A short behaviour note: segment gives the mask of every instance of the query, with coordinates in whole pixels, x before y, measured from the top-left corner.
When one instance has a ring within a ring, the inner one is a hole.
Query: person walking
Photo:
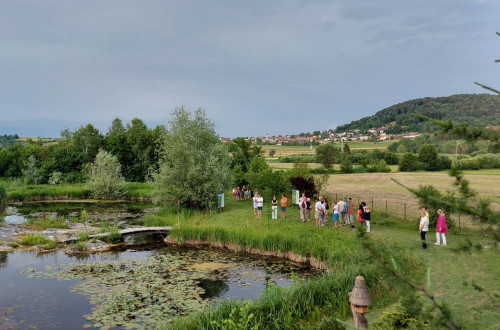
[[[281,219],[285,219],[285,216],[287,204],[287,198],[283,193],[280,201],[281,215]]]
[[[272,202],[271,200],[272,208],[272,219],[277,219],[277,212],[278,202],[276,196],[277,195],[273,195]]]
[[[257,218],[261,218],[263,206],[264,200],[261,194],[258,194],[257,203]]]
[[[302,222],[304,222],[306,221],[307,205],[307,198],[305,195],[305,193],[302,193],[302,197],[300,197],[299,202],[300,217]]]
[[[437,210],[438,215],[436,231],[436,241],[435,245],[440,245],[440,235],[441,235],[443,243],[442,245],[447,245],[445,234],[449,232],[448,231],[445,219],[445,215],[443,211],[440,209]]]
[[[421,214],[421,219],[419,228],[420,230],[420,234],[422,245],[423,250],[427,249],[426,236],[426,235],[428,231],[429,223],[429,219],[426,215],[426,211],[422,209]]]

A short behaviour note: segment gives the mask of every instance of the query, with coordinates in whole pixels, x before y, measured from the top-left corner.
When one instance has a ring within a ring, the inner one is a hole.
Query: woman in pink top
[[[443,242],[443,245],[447,245],[446,240],[445,234],[448,233],[448,232],[445,220],[445,216],[444,212],[440,209],[439,208],[437,212],[439,216],[437,221],[436,236],[437,240],[435,244],[436,245],[440,245],[440,233],[442,238]]]

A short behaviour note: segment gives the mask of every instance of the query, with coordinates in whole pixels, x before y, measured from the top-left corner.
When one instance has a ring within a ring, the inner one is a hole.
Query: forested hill
[[[446,97],[437,97],[433,98],[429,97],[416,99],[400,103],[384,109],[371,116],[360,119],[344,125],[338,126],[335,131],[342,132],[357,129],[363,131],[372,128],[387,127],[387,133],[395,133],[415,131],[420,132],[431,132],[439,129],[437,125],[421,119],[413,117],[409,114],[418,113],[435,119],[444,120],[451,120],[457,123],[466,123],[471,126],[500,125],[500,96],[485,94],[459,94]]]

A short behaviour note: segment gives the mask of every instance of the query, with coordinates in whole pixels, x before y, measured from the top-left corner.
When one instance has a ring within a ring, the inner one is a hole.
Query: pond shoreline
[[[284,252],[286,253],[268,250],[262,251],[257,248],[246,247],[245,248],[238,244],[232,243],[226,243],[218,241],[212,242],[208,240],[185,239],[181,243],[177,237],[168,236],[163,240],[167,245],[191,247],[206,247],[208,246],[213,248],[230,250],[237,252],[244,252],[253,255],[257,255],[269,257],[274,257],[282,259],[286,259],[295,262],[309,265],[311,267],[317,269],[331,271],[331,269],[323,262],[317,258],[313,257],[306,257],[290,251]]]
[[[101,203],[114,202],[112,203],[128,201],[133,202],[152,202],[154,198],[148,197],[136,197],[130,196],[125,198],[121,200],[100,200],[96,199],[92,196],[86,196],[84,195],[77,198],[65,195],[59,196],[42,196],[44,197],[35,196],[29,197],[23,200],[19,199],[9,199],[7,204],[26,203],[33,202],[40,202],[63,201],[71,202],[74,201],[76,202],[81,201],[95,201],[95,203]]]

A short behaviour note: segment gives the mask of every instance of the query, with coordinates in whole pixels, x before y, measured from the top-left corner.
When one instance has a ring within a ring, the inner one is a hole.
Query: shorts
[[[338,221],[338,218],[339,214],[334,214],[333,217],[333,221],[336,222]]]
[[[318,220],[321,218],[321,212],[315,212],[315,219]]]
[[[262,206],[258,206],[257,209],[261,211],[263,207]]]
[[[281,210],[282,212],[286,212],[286,207],[285,206],[281,206]]]

